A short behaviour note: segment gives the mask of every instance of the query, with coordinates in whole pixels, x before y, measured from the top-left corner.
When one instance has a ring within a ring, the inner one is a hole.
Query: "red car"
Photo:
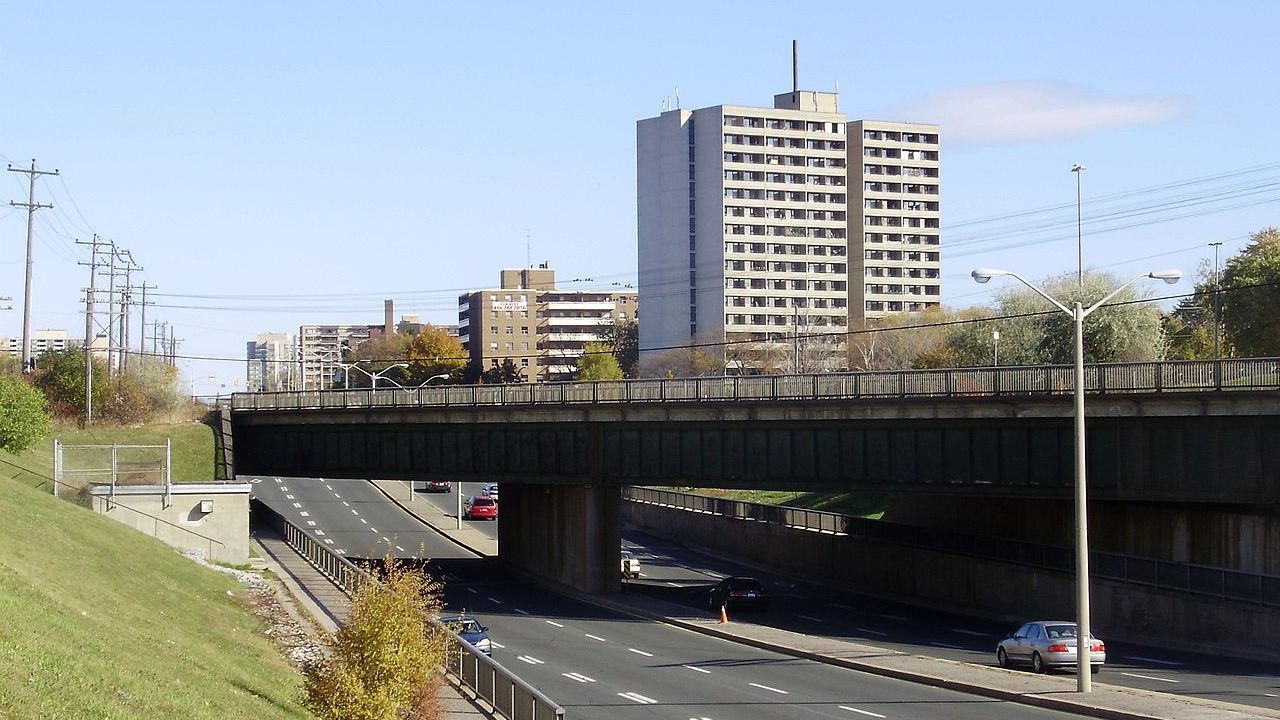
[[[498,512],[496,500],[492,498],[483,496],[472,496],[467,498],[464,505],[464,518],[468,520],[485,519],[491,519],[496,520]]]

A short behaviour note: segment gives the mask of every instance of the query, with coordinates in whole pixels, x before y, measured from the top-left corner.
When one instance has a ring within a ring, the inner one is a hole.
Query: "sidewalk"
[[[336,632],[338,625],[348,617],[350,606],[349,598],[277,536],[264,533],[251,536],[251,545],[257,552],[262,563],[276,575],[285,586],[292,600],[318,625],[330,634]],[[494,716],[474,703],[449,680],[441,685],[439,696],[444,717],[448,720],[480,720]]]
[[[1110,685],[1095,678],[1091,694],[1077,695],[1075,676],[1049,676],[908,654],[844,640],[812,636],[738,621],[720,625],[717,619],[688,607],[633,593],[586,595],[557,586],[556,590],[610,609],[767,650],[846,668],[999,699],[1110,720],[1280,720],[1280,711],[1198,698],[1186,697]],[[407,492],[404,483],[379,481],[374,484],[408,512],[457,543],[487,555],[496,555],[496,541],[471,528],[454,529],[453,515],[442,513],[429,502],[405,502]]]

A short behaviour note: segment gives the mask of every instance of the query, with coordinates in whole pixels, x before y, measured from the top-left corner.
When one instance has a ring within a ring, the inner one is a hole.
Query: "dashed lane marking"
[[[497,604],[502,604],[501,601],[493,597],[489,597],[486,599],[491,602]]]
[[[848,706],[840,705],[840,709],[863,715],[879,718],[885,718],[885,715],[872,712]]]
[[[292,507],[299,508],[299,510],[302,506],[301,503],[295,502],[291,504],[294,506]]]
[[[289,500],[296,500],[295,496],[291,494],[288,494],[284,497]]]
[[[686,665],[681,666],[683,667],[700,673],[707,674],[711,674],[711,671],[696,666]]]
[[[618,696],[642,704],[656,704],[658,701],[633,692],[627,692],[625,693],[618,693]]]
[[[406,552],[404,548],[398,545],[395,546],[396,550],[397,550],[401,552]]]
[[[341,495],[335,492],[335,494],[334,492],[335,498],[341,499]]]
[[[351,510],[354,516],[359,516],[359,514],[357,510],[353,509]]]
[[[330,538],[324,538],[324,543],[328,545],[332,545],[334,541]]]
[[[928,644],[938,647],[941,647],[950,649],[961,650],[966,649],[957,645],[932,641]]]
[[[478,594],[478,590],[477,590],[473,588],[466,588],[467,591],[473,594]]]
[[[880,617],[886,619],[894,621],[904,622],[908,620],[908,618],[902,616],[889,614],[881,614]]]
[[[645,651],[632,648],[628,648],[629,652],[630,652],[647,657],[653,657],[653,654]]]
[[[1140,656],[1127,656],[1127,660],[1143,662],[1175,667],[1183,666],[1183,663],[1179,662],[1158,659]]]
[[[1177,680],[1152,676],[1126,672],[1123,672],[1119,674],[1131,677],[1168,683],[1175,684],[1181,682]]]
[[[971,636],[980,637],[987,637],[988,634],[983,632],[969,630],[956,628],[951,629],[951,631],[957,633]]]
[[[889,633],[868,628],[856,627],[855,630],[864,633],[883,637],[887,637]]]
[[[814,622],[821,623],[825,621],[823,619],[807,615],[800,614],[796,617]]]
[[[492,647],[500,649],[504,649],[506,646],[502,644],[495,642],[491,641],[491,643]]]
[[[305,511],[301,511],[300,514],[301,517],[309,517],[309,512]]]
[[[525,615],[529,615],[529,612],[522,609],[516,608],[515,607],[514,611],[519,614]]]
[[[559,628],[563,628],[564,626],[563,624],[553,621],[549,620],[545,620],[546,623],[555,627]]]
[[[591,634],[585,634],[585,637],[601,642],[607,642],[606,638],[601,637]]]
[[[350,507],[349,503],[345,501],[344,500],[342,504],[347,507]]]
[[[748,685],[779,694],[789,694],[788,691],[783,690],[760,684],[752,682]]]
[[[592,683],[596,682],[593,678],[574,672],[576,673],[561,673],[564,677],[583,683]]]
[[[536,665],[545,664],[545,662],[534,657],[525,655],[518,655],[517,659],[532,665]]]
[[[307,519],[306,524],[311,527],[315,527],[316,526],[316,522],[314,521],[308,520]]]
[[[317,529],[316,531],[315,529],[315,534],[318,536],[324,536],[325,532],[322,530]]]

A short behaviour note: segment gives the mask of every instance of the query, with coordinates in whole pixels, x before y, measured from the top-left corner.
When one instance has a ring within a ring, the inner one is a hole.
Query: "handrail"
[[[1067,572],[1073,571],[1071,548],[914,526],[808,509],[762,504],[652,488],[625,486],[623,490],[623,500],[719,516],[781,525],[801,530],[854,536]],[[1270,606],[1280,607],[1280,576],[1106,552],[1094,551],[1090,553],[1091,576],[1117,581]]]
[[[498,716],[514,720],[540,720],[564,717],[564,709],[530,684],[491,658],[485,655],[435,618],[428,618],[431,625],[448,633],[452,642],[446,650],[446,669],[457,677],[460,682],[488,704]],[[347,595],[353,595],[365,582],[377,582],[373,575],[316,540],[304,530],[273,512],[282,530],[286,543]]]
[[[1028,397],[1069,395],[1074,390],[1074,373],[1070,365],[1043,365],[923,370],[847,372],[809,375],[726,376],[586,382],[525,383],[501,385],[465,385],[383,389],[323,390],[232,394],[232,411],[394,408],[413,407],[598,404],[672,402],[796,401],[925,397],[930,398]],[[1085,390],[1096,395],[1206,391],[1210,392],[1280,390],[1280,358],[1233,359],[1094,364],[1085,367]]]

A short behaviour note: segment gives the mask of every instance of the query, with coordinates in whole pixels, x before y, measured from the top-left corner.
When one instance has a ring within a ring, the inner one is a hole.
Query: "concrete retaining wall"
[[[1074,617],[1075,582],[1073,575],[1007,563],[730,518],[629,501],[623,501],[622,525],[772,571],[802,576],[815,583],[833,585],[858,593],[931,608],[945,608],[1015,624],[1034,617]],[[1092,623],[1096,633],[1105,640],[1138,642],[1177,648],[1275,660],[1280,643],[1280,611],[1264,607],[1097,579],[1091,584]]]
[[[242,565],[248,563],[249,521],[249,484],[178,484],[171,486],[167,494],[164,486],[116,486],[93,486],[89,492],[93,510],[159,539],[177,549],[200,551],[211,561]]]

